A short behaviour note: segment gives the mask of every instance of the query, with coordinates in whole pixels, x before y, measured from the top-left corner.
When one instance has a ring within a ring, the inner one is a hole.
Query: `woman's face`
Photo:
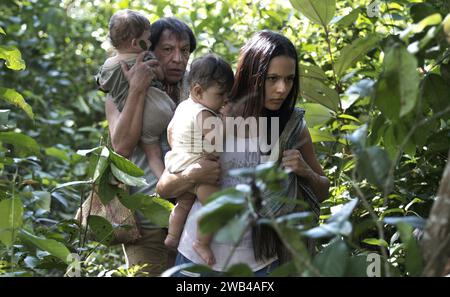
[[[274,111],[279,110],[288,95],[292,89],[295,77],[295,59],[287,56],[277,56],[272,59],[269,64],[268,70],[265,82],[265,90],[264,107],[269,110]]]

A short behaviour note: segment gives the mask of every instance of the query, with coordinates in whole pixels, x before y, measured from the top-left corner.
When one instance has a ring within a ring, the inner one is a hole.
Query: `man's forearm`
[[[122,111],[119,115],[115,124],[111,132],[112,142],[113,146],[117,153],[126,157],[130,157],[140,138],[143,124],[143,113],[145,101],[144,101],[146,93],[142,90],[130,90],[125,105]]]

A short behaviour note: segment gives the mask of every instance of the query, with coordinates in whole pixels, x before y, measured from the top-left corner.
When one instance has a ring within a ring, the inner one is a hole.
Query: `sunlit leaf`
[[[335,0],[290,0],[292,6],[312,21],[323,26],[328,25],[334,16],[336,8]]]
[[[7,199],[0,201],[0,241],[5,245],[9,247],[13,244],[19,228],[22,226],[23,222],[22,215],[23,217],[23,204],[19,198],[14,198],[10,199]]]
[[[12,46],[8,46],[0,45],[0,59],[2,59],[6,60],[6,66],[11,69],[14,70],[22,70],[26,68],[25,63],[22,59],[22,57],[20,52],[16,47]]]
[[[336,74],[339,78],[344,74],[347,69],[353,65],[359,60],[363,58],[365,54],[377,45],[381,38],[378,34],[371,34],[362,39],[357,39],[350,44],[343,48],[340,53],[340,56],[336,62],[335,67]]]
[[[16,91],[12,89],[0,87],[0,97],[9,103],[10,103],[20,108],[32,119],[34,119],[34,115],[31,106],[27,103],[26,102],[21,94]]]

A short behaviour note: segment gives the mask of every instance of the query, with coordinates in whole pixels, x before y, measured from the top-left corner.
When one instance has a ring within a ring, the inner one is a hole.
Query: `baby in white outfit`
[[[181,172],[191,164],[195,163],[207,154],[213,154],[217,156],[223,149],[223,123],[219,111],[224,104],[232,87],[234,80],[233,72],[229,64],[222,59],[212,54],[193,60],[188,79],[190,90],[190,98],[179,104],[168,127],[168,138],[171,149],[165,156],[165,167],[171,173]],[[177,198],[177,203],[170,216],[168,234],[165,241],[166,245],[173,248],[177,247],[188,214],[196,196],[203,205],[212,193],[218,192],[218,187],[201,183]],[[203,234],[198,229],[196,241],[193,248],[208,265],[213,265],[215,261],[214,256],[209,246],[212,238],[212,234]]]

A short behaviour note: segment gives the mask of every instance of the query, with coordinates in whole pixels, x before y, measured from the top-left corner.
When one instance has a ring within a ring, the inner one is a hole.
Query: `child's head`
[[[227,98],[234,82],[234,75],[230,65],[219,57],[213,54],[209,54],[196,59],[192,62],[188,78],[190,88],[191,96],[205,106],[217,112],[218,112]]]
[[[126,9],[127,10],[121,10],[115,13],[111,18],[109,24],[109,36],[112,44],[117,51],[138,53],[149,49],[150,45],[150,22],[144,15],[138,12]]]

